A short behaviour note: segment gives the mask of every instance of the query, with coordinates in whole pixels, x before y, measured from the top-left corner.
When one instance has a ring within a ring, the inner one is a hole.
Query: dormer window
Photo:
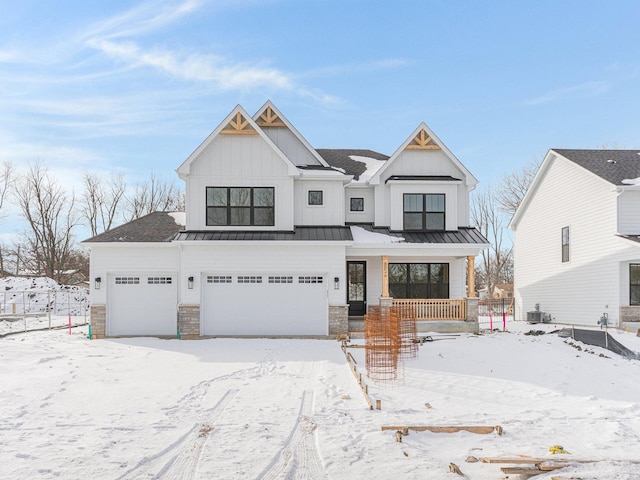
[[[274,226],[274,187],[206,187],[206,226]]]
[[[445,194],[404,194],[403,201],[403,208],[404,230],[413,231],[445,231]]]
[[[323,191],[319,190],[312,190],[308,191],[308,205],[313,206],[319,206],[323,205]]]

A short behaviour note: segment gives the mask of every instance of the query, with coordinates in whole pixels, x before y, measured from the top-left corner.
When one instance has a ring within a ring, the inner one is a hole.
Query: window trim
[[[275,226],[275,187],[267,186],[205,186],[205,225],[213,227],[268,227]],[[231,206],[231,193],[232,189],[241,189],[250,189],[250,194],[249,205],[245,207]],[[226,205],[222,206],[212,205],[208,205],[208,193],[209,189],[225,189],[227,194]],[[272,193],[272,206],[256,206],[255,203],[254,191],[257,189],[269,189]],[[249,208],[250,212],[249,224],[237,224],[231,223],[233,208]],[[209,215],[208,213],[210,208],[226,208],[226,224],[215,224],[209,223]],[[268,224],[255,224],[255,210],[272,210],[272,222]]]
[[[324,199],[323,190],[308,190],[307,201],[307,205],[310,206],[323,206],[324,204]],[[319,198],[320,202],[318,203],[312,203],[312,194],[319,194]]]
[[[566,226],[561,228],[561,259],[562,263],[566,263],[570,262],[570,226]],[[566,244],[565,241],[565,231],[566,233]]]
[[[632,277],[631,272],[632,268],[638,268],[640,271],[640,264],[634,263],[630,263],[629,266],[629,306],[640,306],[640,283],[632,283]],[[633,297],[633,293],[634,287],[638,289],[638,295],[637,293],[638,302],[632,302]]]
[[[365,206],[364,197],[350,197],[350,212],[359,213],[363,213],[365,210]],[[360,209],[354,209],[353,200],[361,200],[361,204],[362,208]]]
[[[403,222],[403,230],[407,231],[432,232],[437,231],[446,231],[446,193],[412,193],[408,192],[403,194],[402,200]],[[416,196],[421,196],[422,206],[420,211],[409,211],[405,210],[405,203],[407,195]],[[433,211],[427,210],[427,196],[434,196],[443,197],[443,204],[444,206],[442,211]],[[406,214],[421,214],[421,228],[407,228],[406,223]],[[442,215],[442,228],[435,228],[437,229],[428,228],[428,216],[431,214],[435,214]]]

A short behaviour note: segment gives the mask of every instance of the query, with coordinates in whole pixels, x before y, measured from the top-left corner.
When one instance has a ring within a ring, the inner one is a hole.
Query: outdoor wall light
[[[188,278],[188,289],[193,289],[194,285],[194,278],[195,277],[191,276],[189,277]]]
[[[339,277],[334,277],[334,289],[337,290],[340,288],[339,281],[340,283],[340,281]]]
[[[95,280],[95,285],[94,285],[96,290],[99,290],[101,287],[101,277],[96,277]]]

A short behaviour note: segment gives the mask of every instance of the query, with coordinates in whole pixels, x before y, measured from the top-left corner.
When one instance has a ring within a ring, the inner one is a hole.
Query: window
[[[232,283],[232,277],[230,276],[225,276],[215,275],[213,276],[207,276],[207,283]]]
[[[147,283],[149,284],[153,284],[157,285],[162,284],[172,284],[172,278],[170,277],[148,277],[147,279]]]
[[[569,227],[563,227],[562,230],[562,262],[568,262],[569,260]]]
[[[206,187],[206,225],[211,226],[274,226],[274,187]]]
[[[240,284],[258,283],[262,283],[262,277],[260,276],[238,276],[237,279],[237,283]]]
[[[640,305],[640,264],[631,264],[629,272],[630,282],[630,305]]]
[[[115,284],[120,285],[136,285],[140,283],[140,278],[138,277],[115,277]]]
[[[405,263],[398,264],[389,264],[389,287],[390,295],[395,298],[449,298],[449,264]]]
[[[350,211],[355,212],[363,212],[364,210],[364,198],[358,197],[352,197],[354,198],[350,198]]]
[[[404,194],[403,202],[404,224],[404,230],[423,231],[445,231],[445,194]]]
[[[308,205],[317,206],[323,205],[323,191],[311,190],[309,191],[308,192]]]
[[[293,277],[291,276],[269,276],[268,279],[268,283],[273,284],[289,284],[293,283]]]
[[[298,283],[303,284],[318,284],[323,283],[323,277],[321,276],[299,276],[298,279]]]

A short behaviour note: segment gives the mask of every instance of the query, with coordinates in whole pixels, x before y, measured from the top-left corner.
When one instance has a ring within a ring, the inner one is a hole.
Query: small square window
[[[316,206],[323,205],[323,191],[319,191],[311,190],[308,193],[308,205],[314,205]]]
[[[364,210],[364,198],[358,197],[352,197],[350,200],[350,211],[355,212],[363,212]]]

